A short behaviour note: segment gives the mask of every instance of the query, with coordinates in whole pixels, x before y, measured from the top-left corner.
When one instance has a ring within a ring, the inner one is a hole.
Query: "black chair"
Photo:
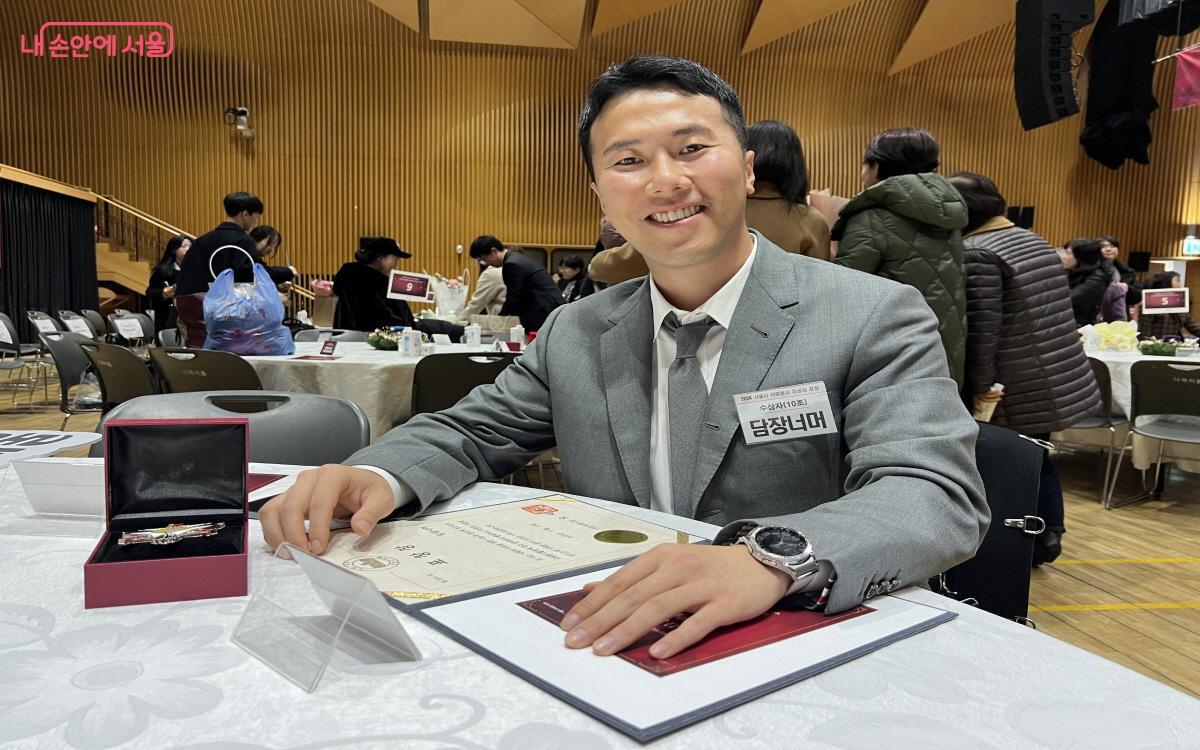
[[[89,319],[79,314],[69,310],[57,310],[57,319],[62,325],[62,329],[78,334],[86,336],[91,339],[96,340],[102,340],[100,332],[96,330]]]
[[[216,391],[205,393],[176,393],[147,396],[125,402],[108,413],[103,419],[130,418],[135,419],[244,417],[250,421],[250,442],[249,459],[256,462],[313,465],[341,462],[370,442],[369,423],[362,409],[349,400],[316,394],[255,391]],[[95,443],[92,450],[93,455],[103,455],[103,444]]]
[[[1116,441],[1117,427],[1127,422],[1122,416],[1112,414],[1112,392],[1111,375],[1105,362],[1089,356],[1089,363],[1093,370],[1102,401],[1102,410],[1099,415],[1086,417],[1068,426],[1071,430],[1094,429],[1107,429],[1109,433],[1109,444],[1106,450],[1106,459],[1105,472],[1100,494],[1100,500],[1103,504],[1109,493],[1110,478],[1115,483],[1115,476],[1112,470]]]
[[[72,388],[79,386],[84,375],[90,368],[90,361],[79,344],[94,341],[91,337],[68,331],[40,334],[40,339],[50,352],[57,370],[60,384],[60,410],[65,415],[59,429],[64,431],[71,416],[82,413],[93,413],[102,411],[102,399],[99,395],[89,398],[85,397],[77,400],[72,393]]]
[[[160,347],[168,347],[179,348],[181,343],[178,329],[174,328],[164,328],[159,331],[157,335],[157,342]]]
[[[44,333],[50,333],[63,330],[63,325],[57,320],[45,312],[37,310],[27,310],[27,316],[39,334]]]
[[[10,373],[6,385],[13,389],[12,402],[15,406],[17,390],[25,387],[29,392],[29,409],[33,407],[32,395],[36,388],[39,377],[43,382],[44,396],[48,401],[48,386],[45,375],[46,365],[36,357],[40,347],[21,343],[14,323],[6,313],[0,313],[0,372]]]
[[[417,364],[414,371],[412,391],[412,415],[440,411],[454,405],[477,386],[494,382],[497,376],[520,355],[516,353],[475,354],[463,353],[447,353],[424,356]]]
[[[1006,618],[1021,621],[1027,618],[1030,580],[1035,536],[1045,530],[1045,522],[1036,515],[1044,447],[1011,430],[981,422],[976,446],[976,458],[991,513],[991,524],[975,557],[947,571],[937,579],[935,589],[961,600],[973,599],[981,609]]]
[[[156,390],[145,362],[132,351],[119,345],[96,342],[80,342],[79,345],[91,362],[100,385],[102,397],[102,411],[106,413],[119,404],[137,397],[154,394]]]
[[[161,347],[149,350],[151,361],[163,383],[165,392],[174,393],[227,390],[263,390],[262,382],[254,368],[240,356],[227,352],[212,350]]]
[[[146,314],[117,311],[108,316],[109,323],[115,339],[118,343],[124,342],[127,346],[148,346],[155,341],[155,331],[153,321]],[[132,321],[136,323],[136,329],[127,321]],[[135,330],[141,334],[135,335]]]
[[[104,317],[98,311],[85,309],[79,311],[82,316],[87,319],[96,333],[97,337],[102,339],[107,334],[107,328]]]
[[[1131,407],[1129,417],[1130,428],[1124,440],[1107,494],[1104,508],[1110,509],[1148,498],[1159,485],[1165,442],[1200,444],[1200,423],[1187,423],[1161,418],[1182,417],[1200,418],[1200,366],[1169,362],[1140,360],[1133,364],[1131,370]],[[1135,434],[1159,441],[1159,447],[1153,486],[1143,484],[1143,491],[1133,496],[1114,501],[1112,496],[1123,458]]]

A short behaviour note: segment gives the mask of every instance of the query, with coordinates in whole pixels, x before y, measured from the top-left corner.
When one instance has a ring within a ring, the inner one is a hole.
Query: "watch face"
[[[803,554],[807,546],[807,540],[799,533],[790,529],[779,527],[764,527],[756,530],[754,540],[762,550],[770,554],[785,557],[796,557]]]

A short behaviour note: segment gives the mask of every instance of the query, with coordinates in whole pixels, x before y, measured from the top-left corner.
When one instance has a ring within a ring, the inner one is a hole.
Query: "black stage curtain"
[[[37,342],[37,330],[26,317],[26,309],[40,310],[53,315],[58,310],[98,309],[94,203],[10,181],[0,181],[0,308],[12,317],[23,341]]]

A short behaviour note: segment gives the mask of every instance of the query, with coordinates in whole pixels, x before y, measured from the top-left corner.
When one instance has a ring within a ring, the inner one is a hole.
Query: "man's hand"
[[[273,550],[285,541],[297,547],[319,554],[325,551],[330,537],[330,525],[333,518],[349,518],[352,530],[361,537],[369,534],[377,522],[395,509],[395,499],[387,482],[377,474],[368,470],[329,463],[317,469],[300,472],[296,482],[287,492],[265,504],[259,512],[260,521],[265,539]],[[304,529],[308,519],[308,532]]]
[[[691,613],[689,619],[651,646],[650,655],[657,659],[668,658],[699,641],[716,628],[757,617],[783,598],[791,582],[785,573],[770,568],[755,560],[743,545],[719,546],[680,544],[661,544],[622,567],[602,582],[585,586],[589,594],[566,614],[560,626],[568,632],[564,641],[571,649],[591,646],[597,655],[609,655],[625,649],[656,626],[683,612]]]
[[[163,297],[168,300],[175,298],[176,286],[168,286],[163,289]]]
[[[1002,400],[1004,391],[993,389],[974,395],[973,403],[974,413],[979,413],[985,410],[986,405],[997,403]]]

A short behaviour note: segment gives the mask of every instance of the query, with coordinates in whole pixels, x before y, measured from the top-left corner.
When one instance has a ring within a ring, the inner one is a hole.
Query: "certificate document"
[[[367,577],[384,593],[403,602],[437,599],[634,556],[665,542],[689,543],[700,538],[568,497],[555,495],[380,524],[366,539],[347,531],[335,533],[324,558]]]

